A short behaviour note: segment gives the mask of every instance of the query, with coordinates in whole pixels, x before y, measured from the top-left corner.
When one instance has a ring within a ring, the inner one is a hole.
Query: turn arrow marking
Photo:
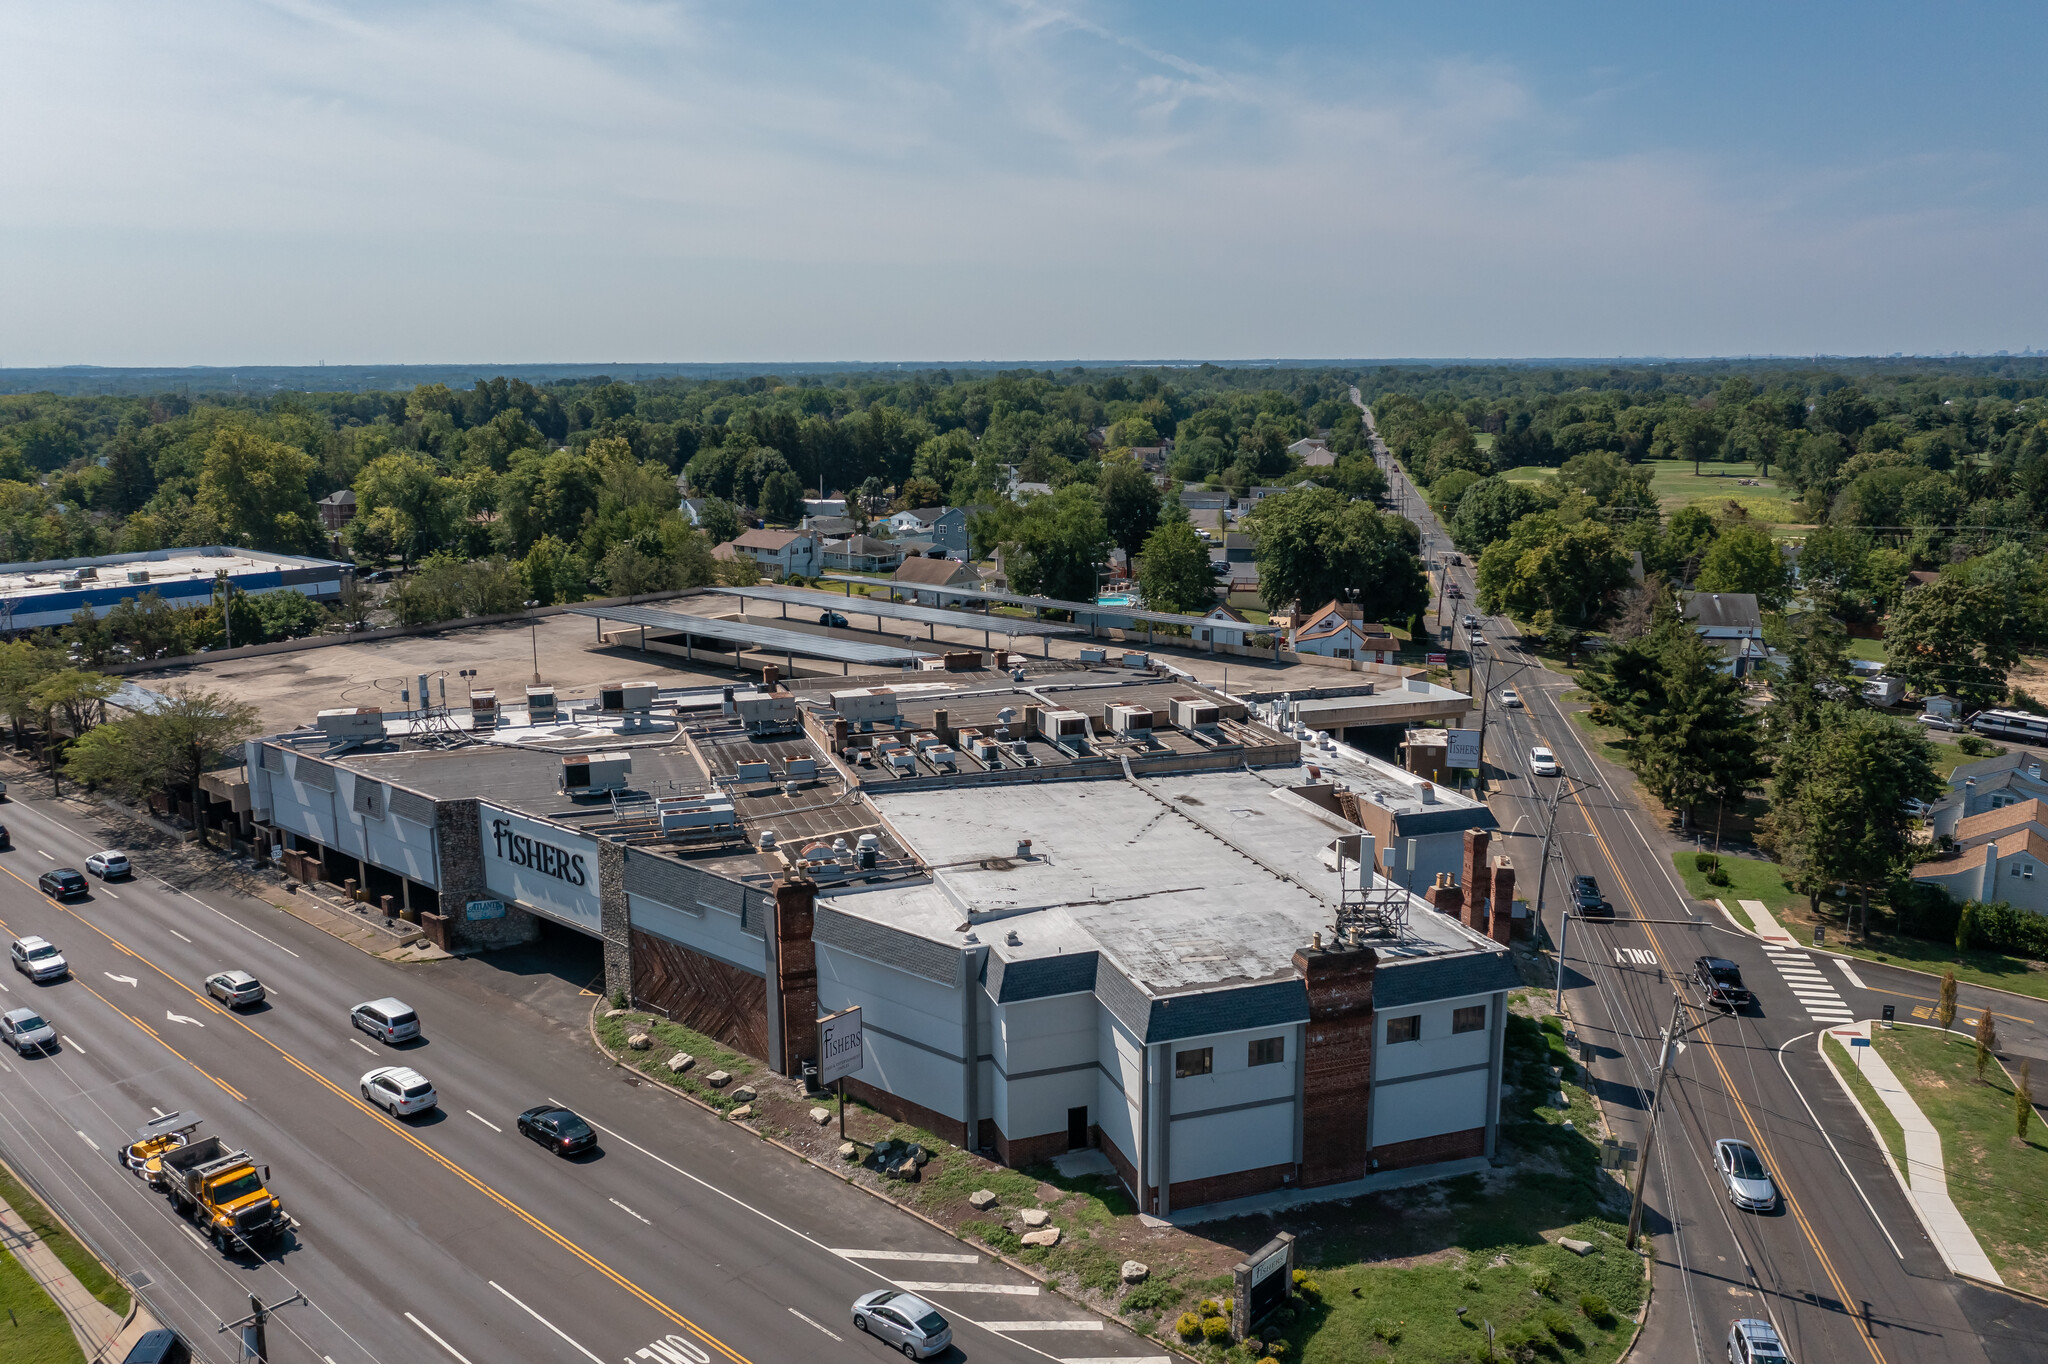
[[[198,1019],[167,1011],[165,1016],[168,1021],[199,1026],[203,1029],[206,1025]]]
[[[136,977],[124,975],[119,975],[109,972],[102,972],[109,979],[117,982],[129,984],[132,988],[139,983]]]

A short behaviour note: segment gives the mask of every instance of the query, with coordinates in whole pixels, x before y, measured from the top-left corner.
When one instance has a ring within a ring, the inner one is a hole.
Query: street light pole
[[[1561,778],[1550,802],[1547,821],[1539,861],[1539,878],[1536,889],[1534,908],[1537,923],[1541,924],[1549,858],[1552,849],[1556,819],[1567,782],[1578,782],[1575,791],[1593,788],[1598,784],[1581,778]],[[1571,908],[1567,907],[1561,914],[1557,970],[1557,983],[1554,1007],[1561,1012],[1563,972],[1566,959]]]

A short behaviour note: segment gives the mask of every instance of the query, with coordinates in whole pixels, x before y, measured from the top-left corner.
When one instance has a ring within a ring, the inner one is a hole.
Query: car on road
[[[57,1041],[55,1029],[28,1008],[17,1008],[0,1015],[0,1041],[4,1041],[20,1055],[27,1056],[31,1051],[42,1052]]]
[[[1468,648],[1476,650],[1486,646],[1486,641],[1483,635],[1474,631],[1468,635]]]
[[[1464,614],[1462,621],[1463,627],[1469,631],[1474,631],[1478,630],[1480,625],[1478,617],[1475,614]]]
[[[96,853],[86,858],[86,870],[104,880],[132,876],[132,866],[124,851],[108,849]]]
[[[1516,688],[1510,687],[1502,689],[1500,696],[1501,704],[1505,707],[1515,709],[1523,708],[1523,702]]]
[[[1755,1151],[1747,1142],[1736,1138],[1721,1138],[1715,1142],[1715,1163],[1731,1202],[1745,1210],[1768,1211],[1775,1207],[1777,1195],[1768,1171]]]
[[[392,997],[357,1004],[351,1011],[351,1024],[387,1044],[394,1044],[419,1037],[420,1029],[416,1012],[402,1001]]]
[[[1775,1329],[1769,1322],[1758,1319],[1737,1319],[1731,1326],[1728,1341],[1728,1358],[1731,1364],[1793,1364]]]
[[[850,628],[848,618],[843,614],[829,610],[821,613],[818,623],[823,626],[843,629]]]
[[[188,1347],[175,1331],[162,1327],[142,1334],[120,1364],[191,1364],[192,1356]]]
[[[89,887],[83,875],[73,868],[57,868],[42,874],[38,879],[37,886],[38,890],[54,899],[65,900],[88,893]]]
[[[437,1106],[438,1097],[431,1083],[419,1072],[409,1067],[395,1066],[377,1068],[365,1074],[360,1081],[360,1089],[365,1100],[385,1110],[394,1117],[422,1112]]]
[[[56,946],[39,936],[29,935],[10,943],[9,957],[16,969],[36,981],[56,979],[70,973],[68,963]]]
[[[1615,917],[1614,906],[1602,896],[1595,877],[1581,874],[1574,877],[1571,886],[1571,893],[1574,906],[1582,917],[1611,919]]]
[[[1534,775],[1555,777],[1561,774],[1553,752],[1548,747],[1539,745],[1530,749],[1529,754],[1530,769]]]
[[[1571,892],[1575,901],[1582,903],[1590,901],[1597,901],[1602,898],[1597,880],[1593,875],[1579,874],[1572,877]]]
[[[1446,588],[1445,595],[1452,600],[1462,600],[1465,594],[1461,585],[1453,583]]]
[[[0,824],[0,849],[6,849],[11,848],[11,835],[4,824]]]
[[[853,1320],[856,1330],[875,1336],[913,1359],[925,1359],[945,1351],[951,1343],[951,1324],[929,1303],[913,1294],[897,1289],[879,1289],[863,1295],[853,1303]]]
[[[1730,960],[1704,955],[1696,959],[1694,971],[1695,978],[1707,1002],[1733,1013],[1743,1005],[1752,1002],[1752,995],[1743,984],[1739,967]]]
[[[517,1132],[562,1155],[578,1154],[596,1146],[596,1134],[587,1123],[572,1111],[554,1104],[543,1104],[522,1112],[517,1119]]]
[[[251,1005],[263,1002],[268,994],[256,977],[244,970],[226,970],[208,977],[204,983],[207,994],[231,1008]]]

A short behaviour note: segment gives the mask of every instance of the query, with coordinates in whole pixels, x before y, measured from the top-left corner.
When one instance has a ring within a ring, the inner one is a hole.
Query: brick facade
[[[1138,1200],[1138,1177],[1135,1165],[1110,1138],[1102,1134],[1098,1128],[1091,1133],[1092,1138],[1111,1163],[1127,1190],[1141,1206],[1152,1206],[1152,1199]]]
[[[782,1056],[769,1058],[772,1066],[785,1075],[798,1076],[805,1061],[816,1061],[816,1036],[819,1005],[815,947],[812,939],[817,885],[808,878],[794,873],[774,887],[774,905]]]
[[[1008,1137],[997,1128],[996,1146],[1001,1163],[1014,1168],[1022,1168],[1046,1162],[1069,1151],[1068,1136],[1064,1130],[1054,1133],[1014,1138]],[[1091,1129],[1091,1140],[1096,1136]]]
[[[1491,833],[1481,829],[1467,829],[1464,834],[1464,846],[1461,883],[1465,894],[1460,920],[1483,933],[1488,923],[1490,875],[1487,861]]]
[[[1491,879],[1489,897],[1493,910],[1489,927],[1490,936],[1497,942],[1507,944],[1513,935],[1512,911],[1515,880],[1514,869],[1509,859],[1497,858],[1490,871]]]
[[[1306,983],[1310,1018],[1305,1030],[1302,1112],[1303,1143],[1300,1182],[1305,1188],[1363,1177],[1367,1168],[1373,1019],[1373,987],[1378,957],[1370,947],[1306,947],[1295,952],[1293,963]]]
[[[1464,903],[1464,890],[1449,873],[1438,873],[1434,884],[1425,891],[1424,898],[1437,910],[1455,919],[1462,918]]]
[[[1289,1162],[1198,1179],[1175,1182],[1170,1187],[1170,1208],[1177,1210],[1259,1194],[1287,1186],[1295,1172],[1294,1164]]]
[[[961,1120],[949,1117],[904,1098],[849,1076],[843,1080],[847,1094],[889,1117],[920,1127],[955,1145],[963,1145],[966,1137],[965,1126]]]
[[[1380,1146],[1373,1149],[1373,1155],[1381,1171],[1420,1166],[1485,1155],[1486,1127],[1480,1127]]]

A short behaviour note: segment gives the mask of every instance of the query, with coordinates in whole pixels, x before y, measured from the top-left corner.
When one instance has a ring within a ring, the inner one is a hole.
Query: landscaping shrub
[[[1132,1288],[1123,1298],[1124,1309],[1131,1313],[1151,1313],[1160,1311],[1178,1300],[1183,1290],[1173,1282],[1174,1275],[1169,1273],[1155,1276]]]
[[[1284,1359],[1290,1348],[1289,1343],[1285,1340],[1276,1339],[1267,1343],[1266,1350],[1270,1357],[1276,1359]]]
[[[1581,1312],[1597,1325],[1605,1326],[1612,1318],[1613,1314],[1605,1298],[1596,1293],[1581,1294],[1578,1301]]]
[[[1216,1316],[1224,1310],[1221,1304],[1216,1298],[1205,1297],[1198,1301],[1195,1310],[1198,1314],[1204,1317]]]
[[[1372,1334],[1378,1340],[1389,1345],[1397,1344],[1403,1335],[1401,1327],[1397,1322],[1387,1319],[1377,1319],[1372,1326]]]
[[[1205,1340],[1212,1343],[1220,1342],[1228,1338],[1230,1331],[1230,1324],[1227,1318],[1219,1316],[1212,1316],[1204,1319],[1200,1324],[1202,1334]]]
[[[1547,1268],[1537,1268],[1531,1272],[1531,1283],[1536,1292],[1547,1298],[1555,1297],[1556,1288],[1555,1275],[1553,1271]]]
[[[1175,1328],[1177,1334],[1184,1338],[1192,1338],[1201,1332],[1202,1326],[1201,1320],[1194,1312],[1184,1312],[1176,1319]]]
[[[1575,1347],[1581,1343],[1576,1324],[1566,1313],[1554,1307],[1542,1312],[1541,1319],[1544,1327],[1555,1340],[1566,1346]]]
[[[1709,873],[1716,870],[1720,867],[1720,860],[1718,855],[1703,851],[1697,851],[1694,855],[1695,869],[1703,873]]]
[[[1981,737],[1970,734],[1959,735],[1954,744],[1964,755],[1972,757],[1981,757],[1989,755],[1992,750],[1992,745]]]

